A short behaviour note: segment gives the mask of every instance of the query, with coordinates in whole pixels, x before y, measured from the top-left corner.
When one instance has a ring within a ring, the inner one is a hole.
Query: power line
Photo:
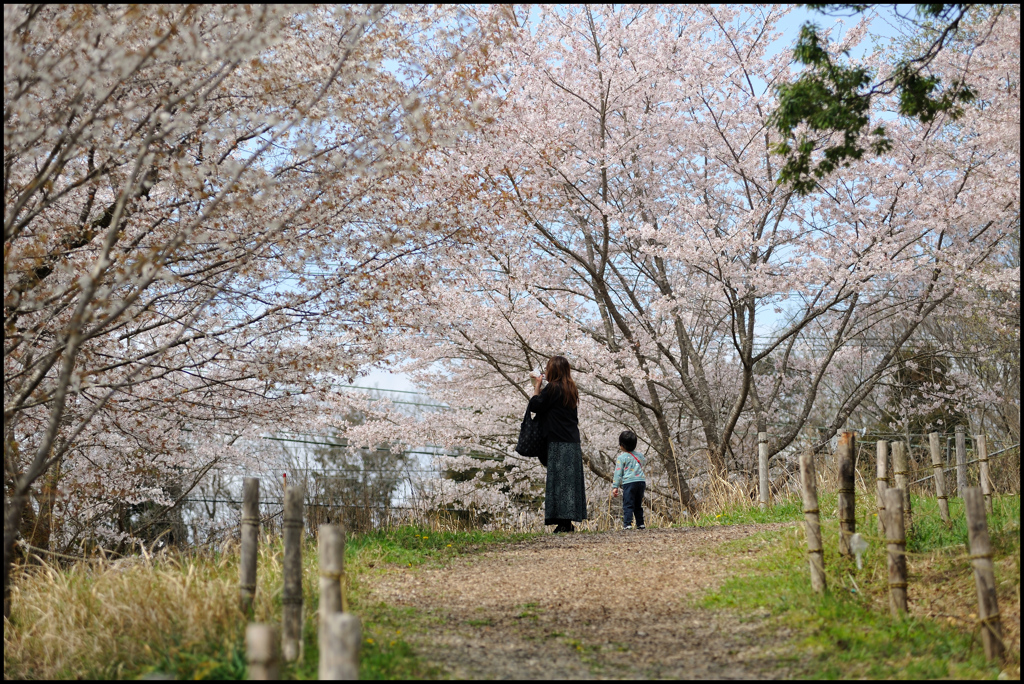
[[[988,455],[988,458],[991,458],[1011,450],[1020,446],[1020,443],[1000,450]],[[957,469],[962,464],[953,464],[943,468],[943,472],[948,472]],[[929,480],[934,478],[934,474],[915,481],[909,484],[915,484]],[[979,462],[983,459],[980,458],[967,461],[963,464],[964,466]]]
[[[328,442],[323,442],[315,441],[263,436],[258,439],[272,441],[307,444],[331,447],[344,448],[354,448],[347,444],[343,444]],[[401,454],[446,455],[433,452],[420,451],[412,450],[402,450]],[[369,450],[372,451],[379,451],[377,450]]]
[[[410,394],[427,396],[423,392],[404,390],[399,390],[372,388],[352,385],[348,385],[343,387],[355,389],[384,392]]]
[[[333,383],[329,384],[340,389],[357,389],[367,391],[377,391],[426,396],[424,393],[404,390],[382,390],[375,388],[369,388],[351,385],[340,385]],[[435,408],[452,409],[452,407],[440,404],[431,404],[420,402],[412,402],[393,400],[387,400],[393,404],[399,404]]]

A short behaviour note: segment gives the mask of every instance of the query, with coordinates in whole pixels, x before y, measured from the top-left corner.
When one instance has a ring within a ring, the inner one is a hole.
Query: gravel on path
[[[736,557],[715,552],[719,544],[784,525],[770,524],[559,535],[547,535],[462,556],[439,568],[393,568],[378,576],[369,586],[370,599],[401,607],[411,607],[430,617],[431,629],[407,637],[425,662],[440,668],[449,677],[463,679],[666,678],[788,678],[791,665],[786,630],[769,630],[755,606],[744,616],[695,608],[693,598],[717,587],[736,569]]]

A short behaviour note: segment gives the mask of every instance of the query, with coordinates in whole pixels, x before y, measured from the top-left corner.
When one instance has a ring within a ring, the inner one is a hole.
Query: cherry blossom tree
[[[489,97],[493,125],[461,137],[456,148],[437,151],[435,173],[440,195],[460,198],[460,219],[475,238],[451,249],[446,281],[426,290],[406,320],[415,333],[395,340],[393,350],[415,359],[405,368],[451,408],[423,424],[399,418],[381,423],[379,436],[395,431],[493,452],[525,473],[516,492],[528,491],[540,468],[510,453],[527,394],[526,372],[557,352],[569,356],[580,386],[584,452],[594,475],[607,481],[618,431],[629,426],[647,443],[660,491],[691,507],[695,499],[684,474],[697,474],[701,458],[719,476],[738,465],[743,438],[752,441],[759,418],[772,425],[770,453],[777,453],[801,438],[812,415],[826,424],[812,441],[819,446],[833,436],[898,363],[900,352],[927,319],[970,303],[970,287],[1016,289],[1018,270],[999,267],[996,258],[1019,230],[1019,30],[1016,12],[1003,13],[987,42],[969,54],[947,50],[930,66],[965,78],[979,98],[956,123],[940,116],[926,125],[894,116],[899,104],[879,97],[872,105],[889,117],[894,149],[883,157],[861,160],[820,180],[821,193],[802,198],[778,181],[777,134],[770,124],[775,86],[791,78],[788,54],[767,52],[783,13],[778,8],[638,7],[573,7],[519,17],[515,36],[502,47],[507,69]],[[864,37],[864,26],[849,32],[837,51]],[[882,49],[865,58],[870,65],[889,59]],[[470,481],[459,495],[487,489]]]
[[[160,478],[173,473],[182,497],[215,463],[240,456],[232,445],[262,431],[325,421],[333,381],[351,375],[383,350],[377,333],[408,294],[429,284],[423,256],[450,230],[445,207],[428,208],[415,201],[422,155],[471,123],[481,70],[488,67],[487,46],[498,34],[501,13],[466,15],[447,8],[250,6],[6,6],[4,18],[4,429],[5,479],[4,570],[5,614],[9,612],[9,571],[23,513],[48,516],[56,502],[81,523],[121,505],[150,500],[175,505]]]
[[[1010,6],[974,7],[965,17],[958,38],[950,41],[935,65],[942,80],[969,78],[969,88],[978,95],[976,105],[962,110],[968,120],[962,123],[941,117],[924,132],[943,141],[959,168],[967,168],[978,184],[974,191],[980,199],[1006,200],[1011,219],[1005,239],[993,240],[990,258],[973,270],[962,286],[922,324],[901,350],[897,376],[884,379],[881,391],[867,399],[868,411],[860,422],[865,426],[892,418],[905,427],[911,421],[930,430],[949,431],[955,423],[971,420],[971,432],[984,431],[987,417],[989,426],[1012,440],[1019,438],[1019,383],[1013,379],[1019,375],[1019,214],[1013,211],[1020,195],[1000,196],[1000,189],[1012,186],[1019,171],[1019,8]],[[914,375],[939,363],[941,382],[923,383],[916,392],[906,393],[898,376],[908,373]],[[895,40],[894,53],[913,52],[939,32],[917,37],[915,30],[908,39]],[[943,154],[943,148],[934,140],[931,152]],[[965,160],[969,154],[977,165]]]

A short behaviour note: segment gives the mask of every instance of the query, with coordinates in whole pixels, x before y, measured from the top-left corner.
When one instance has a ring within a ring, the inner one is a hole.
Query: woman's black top
[[[540,394],[532,397],[528,405],[528,410],[536,414],[541,423],[543,438],[549,442],[560,442],[577,443],[581,442],[578,426],[578,415],[577,408],[568,406],[564,403],[562,392],[556,386],[548,384],[541,390]]]

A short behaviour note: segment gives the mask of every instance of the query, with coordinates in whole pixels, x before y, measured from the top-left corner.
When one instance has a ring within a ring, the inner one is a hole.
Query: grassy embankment
[[[77,563],[66,567],[28,566],[16,570],[11,620],[4,625],[4,678],[125,679],[160,671],[180,679],[242,679],[246,676],[243,635],[245,621],[237,609],[238,550],[220,554],[188,555]],[[436,676],[422,664],[404,639],[403,631],[430,629],[429,621],[408,611],[369,603],[363,590],[365,576],[395,567],[438,563],[493,543],[513,541],[526,536],[500,532],[454,532],[405,527],[351,537],[346,546],[346,569],[350,582],[349,605],[364,621],[361,675],[364,679],[416,678]],[[310,542],[304,550],[303,590],[305,603],[304,656],[297,664],[284,666],[281,676],[291,679],[317,679],[317,650],[315,616],[317,605],[317,560],[315,543]],[[281,611],[281,540],[261,543],[255,620],[279,624]]]
[[[860,571],[853,560],[842,559],[837,552],[838,529],[835,494],[823,494],[820,501],[828,590],[826,596],[814,596],[810,585],[803,525],[763,533],[724,546],[716,551],[726,556],[747,558],[738,574],[701,601],[704,607],[770,615],[770,625],[788,628],[798,635],[792,657],[809,678],[992,678],[998,676],[1020,678],[1020,495],[997,496],[988,523],[993,546],[1004,639],[1011,653],[1003,666],[986,663],[976,621],[977,602],[973,574],[966,554],[967,530],[961,499],[950,498],[952,525],[941,523],[936,499],[913,497],[914,525],[908,537],[910,617],[894,619],[889,612],[885,545],[878,532],[874,497],[858,490],[857,528],[870,542]],[[752,507],[737,507],[699,518],[695,525],[793,521],[803,520],[800,501],[791,498],[764,512]]]

